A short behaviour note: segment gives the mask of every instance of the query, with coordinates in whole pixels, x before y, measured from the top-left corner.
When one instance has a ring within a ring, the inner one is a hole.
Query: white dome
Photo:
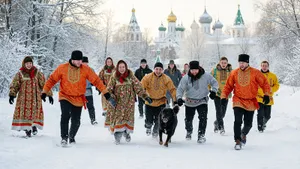
[[[190,28],[193,29],[199,29],[199,26],[195,20],[194,19],[193,23],[192,23]]]

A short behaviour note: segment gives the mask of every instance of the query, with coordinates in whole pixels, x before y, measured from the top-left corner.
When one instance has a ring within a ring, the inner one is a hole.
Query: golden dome
[[[132,8],[132,12],[134,13],[135,12],[135,8]]]
[[[176,15],[173,14],[173,11],[171,11],[171,13],[169,15],[167,20],[169,21],[167,22],[176,22],[177,18]]]

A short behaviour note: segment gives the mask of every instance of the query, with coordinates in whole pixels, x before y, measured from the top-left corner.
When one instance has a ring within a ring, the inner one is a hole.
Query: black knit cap
[[[84,56],[83,55],[82,62],[85,63],[89,63],[88,57]]]
[[[240,54],[238,60],[238,62],[244,62],[249,63],[249,58],[250,56],[246,54]]]
[[[160,62],[156,62],[154,66],[154,68],[159,67],[161,67],[163,70],[163,64]]]
[[[83,59],[83,55],[81,51],[77,50],[76,50],[74,51],[73,51],[71,56],[71,60],[82,60]]]
[[[140,63],[147,63],[146,59],[141,59]]]
[[[190,69],[199,69],[199,62],[197,61],[191,61],[189,64]]]

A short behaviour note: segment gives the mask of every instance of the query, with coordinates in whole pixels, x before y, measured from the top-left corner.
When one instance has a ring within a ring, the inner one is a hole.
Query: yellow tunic
[[[270,101],[268,105],[272,105],[274,104],[274,100],[273,97],[274,93],[278,91],[280,85],[279,85],[277,77],[274,73],[270,72],[265,72],[267,73],[263,73],[266,78],[267,78],[268,82],[269,83],[271,88],[270,97]],[[263,99],[264,93],[261,87],[260,89],[259,87],[258,92],[257,97],[256,97],[258,102],[261,103],[263,103]]]
[[[166,94],[169,90],[171,94],[173,100],[176,100],[176,89],[171,79],[167,75],[163,74],[160,77],[156,76],[154,72],[151,73],[144,76],[141,82],[143,87],[146,91],[150,97],[153,101],[154,102],[150,105],[147,101],[146,104],[155,107],[157,107],[163,104],[166,104],[167,102]]]

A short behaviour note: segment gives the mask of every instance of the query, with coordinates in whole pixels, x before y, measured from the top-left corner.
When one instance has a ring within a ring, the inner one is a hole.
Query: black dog
[[[173,135],[177,126],[178,121],[177,116],[177,115],[179,111],[179,106],[176,105],[173,109],[169,108],[164,108],[160,113],[158,118],[159,128],[159,144],[161,145],[163,144],[162,137],[162,133],[163,133],[167,134],[167,138],[165,144],[164,142],[164,146],[168,147],[168,143],[171,142],[171,138]]]

